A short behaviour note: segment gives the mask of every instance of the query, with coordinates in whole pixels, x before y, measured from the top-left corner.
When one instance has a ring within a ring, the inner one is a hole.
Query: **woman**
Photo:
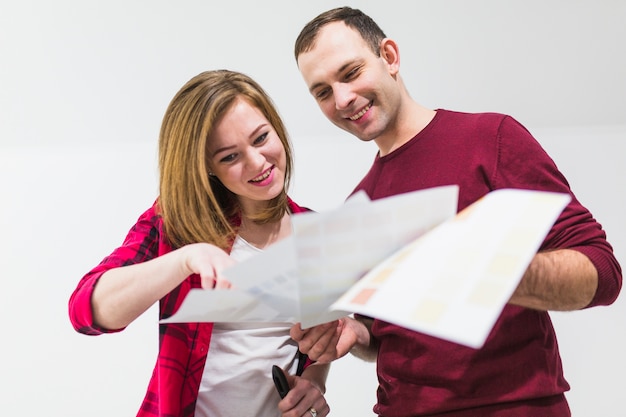
[[[160,180],[159,197],[153,206],[143,213],[129,232],[123,244],[81,279],[69,302],[70,320],[77,331],[91,335],[121,331],[158,300],[160,319],[169,317],[176,311],[191,288],[230,288],[230,283],[219,274],[224,268],[291,234],[289,216],[306,210],[293,202],[286,194],[292,169],[292,152],[285,127],[270,98],[256,82],[244,74],[222,70],[201,73],[187,82],[172,100],[164,116],[159,139],[159,162]],[[328,366],[306,361],[289,335],[290,323],[160,323],[160,347],[157,362],[139,416],[236,416],[326,416],[330,410],[323,396]],[[290,393],[281,401],[273,385],[270,369],[276,363],[292,375],[305,368],[300,376],[289,376]]]

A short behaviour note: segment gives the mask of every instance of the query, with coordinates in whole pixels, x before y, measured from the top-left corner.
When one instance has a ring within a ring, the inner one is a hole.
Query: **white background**
[[[157,196],[156,148],[161,119],[171,97],[189,78],[206,69],[227,68],[245,72],[257,79],[274,99],[291,133],[296,155],[296,169],[291,194],[297,202],[320,211],[340,205],[374,158],[375,148],[343,133],[326,121],[305,88],[293,59],[293,42],[302,25],[321,11],[345,4],[359,7],[376,19],[389,36],[399,41],[404,78],[415,99],[428,107],[467,111],[496,111],[511,114],[529,128],[567,176],[574,191],[605,228],[619,260],[626,265],[625,189],[626,123],[626,2],[619,0],[543,0],[335,1],[298,2],[285,0],[219,2],[192,0],[80,1],[0,0],[0,254],[0,317],[4,318],[0,340],[0,414],[8,416],[134,416],[141,401],[157,354],[156,308],[151,309],[122,333],[91,338],[73,332],[67,316],[67,299],[81,276],[121,242],[128,229]],[[623,376],[626,372],[626,303],[623,296],[614,305],[578,312],[553,314],[567,378],[572,387],[568,395],[574,416],[623,416]],[[371,416],[376,384],[374,366],[348,357],[332,365],[327,397],[335,416]]]

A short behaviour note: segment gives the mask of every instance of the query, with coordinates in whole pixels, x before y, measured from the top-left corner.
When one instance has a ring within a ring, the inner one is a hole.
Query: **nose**
[[[333,88],[333,94],[335,99],[335,103],[337,110],[342,110],[350,107],[355,99],[355,95],[350,87],[350,85],[346,83],[337,83]]]
[[[258,174],[263,167],[265,163],[266,159],[263,153],[261,148],[251,147],[247,153],[246,164],[250,171],[254,171],[254,174]]]

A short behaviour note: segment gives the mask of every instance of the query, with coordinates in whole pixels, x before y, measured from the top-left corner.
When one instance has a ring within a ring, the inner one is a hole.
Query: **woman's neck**
[[[241,224],[238,231],[239,236],[257,248],[262,249],[290,235],[291,233],[291,223],[287,211],[279,221],[262,224],[258,224],[245,217],[242,217]]]

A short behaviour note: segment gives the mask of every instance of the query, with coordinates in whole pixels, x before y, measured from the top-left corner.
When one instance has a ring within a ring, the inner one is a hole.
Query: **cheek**
[[[266,158],[271,158],[277,161],[282,161],[286,160],[286,154],[285,149],[279,137],[275,136],[272,141],[270,146],[268,149],[268,153],[266,153]]]
[[[319,104],[320,108],[322,112],[326,117],[330,119],[334,117],[336,109],[335,104],[333,100],[327,100],[324,102]]]
[[[275,154],[277,160],[281,166],[279,168],[284,169],[286,165],[286,153],[281,142],[279,149],[278,148]]]
[[[222,182],[225,186],[229,187],[229,185],[234,184],[241,176],[240,170],[237,169],[237,167],[229,167],[229,168],[221,170],[219,174],[220,178]]]

